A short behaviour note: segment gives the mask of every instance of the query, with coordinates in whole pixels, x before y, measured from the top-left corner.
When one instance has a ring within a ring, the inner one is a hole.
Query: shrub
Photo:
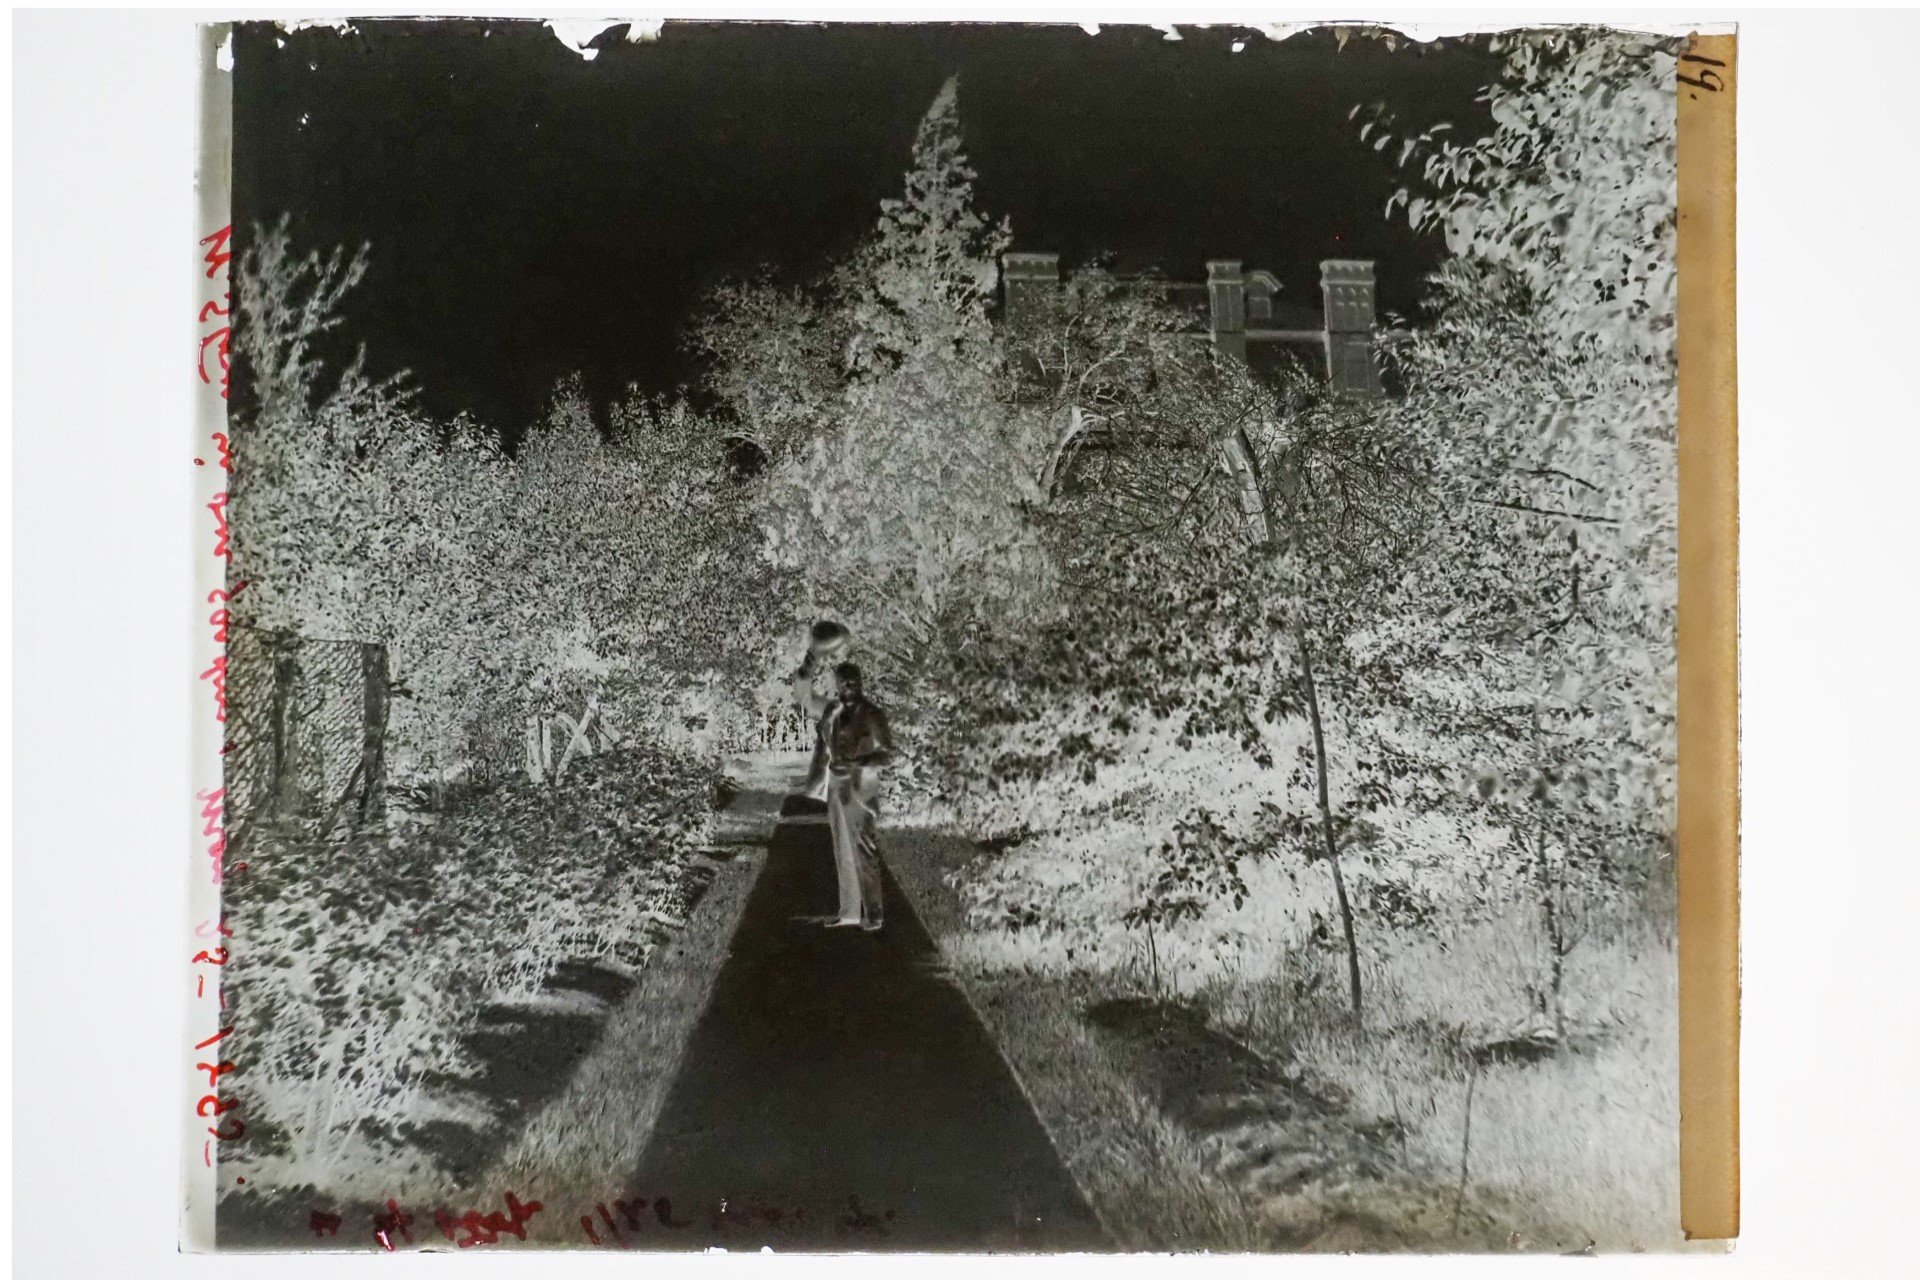
[[[585,761],[565,789],[542,788],[519,776],[433,815],[358,834],[344,843],[274,838],[250,851],[248,874],[230,879],[227,907],[235,934],[226,986],[237,1025],[234,1080],[252,1135],[234,1167],[262,1191],[295,1179],[336,1191],[379,1176],[383,1160],[406,1163],[409,1127],[460,1111],[451,1089],[474,1068],[464,1044],[483,1006],[533,997],[558,966],[572,959],[635,968],[685,919],[709,875],[695,856],[711,837],[714,772],[696,761],[638,746]]]

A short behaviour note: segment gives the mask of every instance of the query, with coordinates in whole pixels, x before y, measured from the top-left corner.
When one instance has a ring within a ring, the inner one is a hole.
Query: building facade
[[[1205,334],[1221,352],[1258,366],[1264,350],[1289,350],[1323,369],[1330,385],[1341,394],[1381,396],[1382,384],[1373,346],[1378,339],[1375,272],[1372,260],[1331,259],[1321,262],[1322,305],[1318,314],[1282,303],[1278,278],[1264,270],[1247,271],[1239,259],[1208,260],[1205,284],[1172,281],[1165,286],[1174,299],[1204,295]],[[1003,314],[1011,323],[1035,312],[1061,283],[1059,254],[1034,252],[1004,253],[1001,264]]]

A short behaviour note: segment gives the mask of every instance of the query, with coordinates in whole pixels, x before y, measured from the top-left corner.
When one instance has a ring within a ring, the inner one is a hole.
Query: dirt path
[[[876,935],[822,927],[836,900],[830,843],[823,817],[793,815],[791,805],[776,830],[723,966],[624,1200],[609,1207],[598,1230],[630,1247],[806,1250],[1085,1250],[1111,1247],[992,1040],[940,961],[937,948],[889,872],[886,878],[886,930]]]

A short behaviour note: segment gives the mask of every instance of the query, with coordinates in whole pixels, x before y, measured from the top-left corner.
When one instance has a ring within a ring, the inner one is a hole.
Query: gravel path
[[[703,1014],[626,1195],[598,1223],[606,1243],[646,1249],[712,1247],[809,1251],[942,1250],[982,1251],[1093,1250],[1111,1248],[994,1043],[941,962],[937,948],[889,872],[886,877],[886,928],[878,934],[822,926],[836,902],[829,837],[823,820],[789,801]]]

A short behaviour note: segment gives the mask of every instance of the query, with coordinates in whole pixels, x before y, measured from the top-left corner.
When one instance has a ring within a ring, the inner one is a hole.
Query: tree
[[[1002,396],[1016,411],[1038,416],[1034,430],[1050,440],[1039,480],[1042,499],[1050,503],[1072,484],[1075,470],[1096,467],[1104,445],[1133,450],[1152,447],[1155,418],[1178,409],[1186,382],[1210,367],[1209,350],[1192,331],[1191,319],[1171,303],[1164,283],[1154,277],[1124,281],[1095,264],[1072,272],[1060,287],[1033,299],[1026,315],[1006,323],[996,335],[1002,353],[996,364],[1008,382]],[[1114,472],[1094,481],[1110,494],[1120,475]]]
[[[725,282],[708,294],[689,328],[686,343],[704,363],[702,391],[719,406],[729,437],[751,445],[761,461],[785,460],[798,452],[844,393],[851,368],[853,330],[851,310],[834,288],[840,277],[833,275],[808,287],[783,288],[765,271],[746,279]]]
[[[998,279],[998,259],[1012,239],[1005,223],[991,223],[973,207],[973,182],[976,176],[964,153],[958,109],[958,77],[945,82],[918,127],[902,196],[882,201],[877,231],[857,252],[848,270],[854,327],[853,366],[861,372],[949,377],[954,362],[981,368],[991,358],[991,334],[986,312]]]
[[[1359,939],[1343,861],[1372,812],[1391,804],[1391,792],[1374,784],[1357,727],[1372,706],[1349,643],[1373,621],[1377,584],[1417,553],[1429,493],[1425,462],[1394,437],[1371,405],[1335,397],[1301,379],[1261,386],[1240,365],[1193,346],[1163,367],[1157,390],[1114,417],[1115,438],[1088,486],[1056,503],[1077,569],[1069,614],[1025,646],[1003,640],[963,665],[942,721],[962,724],[967,766],[1004,776],[1058,768],[1088,784],[1136,751],[1143,720],[1170,725],[1178,752],[1239,754],[1261,772],[1251,803],[1220,785],[1187,795],[1159,846],[1164,869],[1127,919],[1149,928],[1196,917],[1212,899],[1245,897],[1240,863],[1290,851],[1327,866],[1346,952],[1351,1006],[1357,1019],[1362,1001]],[[982,762],[976,742],[993,751],[996,740],[1020,746]]]
[[[406,455],[423,426],[400,379],[370,380],[361,353],[339,377],[328,378],[318,351],[338,326],[340,302],[365,273],[367,252],[295,255],[284,220],[272,229],[260,229],[238,265],[236,347],[242,393],[233,416],[234,470],[231,495],[235,579],[247,584],[234,603],[242,624],[314,634],[368,634],[396,586],[386,542],[383,504],[369,500],[368,482],[388,454]]]
[[[771,469],[762,488],[762,530],[770,563],[802,580],[802,608],[844,616],[883,662],[882,692],[894,681],[909,685],[958,620],[983,607],[1027,613],[1045,606],[1050,569],[1025,510],[1036,500],[1044,434],[1003,406],[987,306],[1007,231],[974,211],[971,170],[961,149],[956,81],[947,82],[919,127],[902,197],[884,201],[875,233],[838,274],[827,293],[842,300],[845,327],[852,335],[844,387],[816,413],[810,439]]]
[[[1240,859],[1291,846],[1329,864],[1346,940],[1351,1004],[1361,1010],[1359,950],[1343,861],[1364,853],[1379,906],[1395,899],[1395,878],[1428,857],[1393,830],[1415,813],[1451,814],[1467,857],[1497,852],[1485,828],[1505,829],[1511,867],[1541,909],[1550,954],[1544,995],[1560,1019],[1563,961],[1580,936],[1570,901],[1579,885],[1610,893],[1670,828],[1672,523],[1670,161],[1671,55],[1658,46],[1604,34],[1514,36],[1507,79],[1490,92],[1496,129],[1486,140],[1455,144],[1436,131],[1404,148],[1431,185],[1395,200],[1423,227],[1443,227],[1458,256],[1434,280],[1431,321],[1396,357],[1410,390],[1403,401],[1358,404],[1297,387],[1274,395],[1195,363],[1174,366],[1175,389],[1114,417],[1134,433],[1101,456],[1085,491],[1054,504],[1068,560],[1109,574],[1105,582],[1079,576],[1060,656],[1019,651],[1074,690],[1025,715],[1012,698],[987,698],[985,739],[1020,744],[1000,765],[1048,767],[1033,741],[1033,716],[1055,714],[1063,726],[1050,751],[1088,779],[1120,761],[1134,716],[1175,720],[1184,740],[1232,739],[1273,774],[1265,820],[1209,802],[1175,818],[1162,879],[1135,913],[1141,921],[1174,919],[1237,889]],[[1068,350],[1052,364],[1064,386],[1090,362]],[[1229,554],[1222,529],[1233,528],[1260,554]],[[1119,682],[1120,709],[1109,727],[1099,721]]]
[[[359,278],[366,255],[295,256],[283,227],[261,235],[242,265],[240,346],[253,392],[235,427],[234,575],[248,584],[235,598],[242,623],[310,637],[371,641],[386,645],[399,697],[392,726],[399,768],[438,776],[472,763],[474,733],[526,737],[526,757],[543,776],[558,774],[573,754],[640,728],[656,736],[746,709],[756,672],[750,653],[773,632],[781,590],[757,557],[752,491],[728,474],[722,430],[690,408],[629,395],[616,403],[602,432],[577,378],[565,381],[512,458],[472,422],[431,423],[398,380],[373,382],[354,364],[337,381],[326,378],[315,347],[336,324],[339,301]],[[556,717],[564,717],[562,740],[550,742]]]
[[[1382,628],[1376,638],[1405,672],[1393,734],[1434,786],[1427,800],[1506,827],[1519,864],[1534,885],[1550,956],[1545,1001],[1563,1032],[1563,961],[1580,936],[1568,923],[1568,886],[1584,882],[1592,895],[1649,872],[1672,835],[1676,553],[1674,301],[1674,52],[1671,42],[1580,30],[1505,35],[1506,76],[1486,93],[1496,127],[1486,138],[1460,144],[1433,132],[1402,143],[1401,162],[1418,178],[1392,202],[1418,228],[1442,230],[1456,256],[1434,280],[1431,323],[1397,356],[1410,392],[1392,411],[1401,431],[1435,459],[1449,491],[1428,572],[1399,585],[1403,616],[1441,619],[1441,629]]]

